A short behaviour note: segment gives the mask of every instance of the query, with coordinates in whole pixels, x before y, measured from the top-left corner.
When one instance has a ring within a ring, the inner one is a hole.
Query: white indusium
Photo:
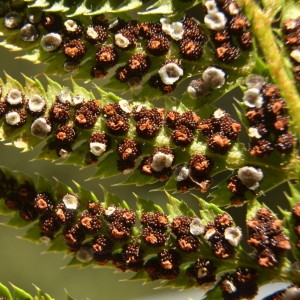
[[[97,142],[91,142],[89,146],[90,146],[90,151],[93,155],[98,156],[102,155],[106,150],[107,146],[106,144]]]
[[[48,124],[45,118],[41,117],[35,120],[34,121],[31,126],[31,134],[41,139],[43,139],[47,137],[47,136],[51,131],[51,125]]]
[[[213,14],[219,11],[216,3],[214,0],[210,0],[206,1],[204,5],[205,5],[206,9],[208,14]]]
[[[36,94],[32,94],[34,95],[31,95],[28,101],[28,107],[30,111],[35,112],[41,112],[45,106],[46,104],[46,102],[44,98]]]
[[[75,209],[73,210],[77,209],[77,208],[79,204],[78,199],[75,195],[71,194],[66,194],[63,198],[62,200],[65,205],[67,209]]]
[[[190,233],[197,236],[200,235],[204,234],[205,230],[205,227],[202,222],[199,218],[193,218],[190,224]]]
[[[167,168],[171,166],[174,158],[174,155],[170,154],[166,154],[161,152],[158,152],[153,156],[151,166],[154,171],[159,172],[163,170],[165,168]]]
[[[91,248],[87,247],[82,247],[77,251],[76,255],[76,259],[81,262],[88,262],[92,260],[93,258],[93,250]]]
[[[6,123],[12,126],[17,125],[21,120],[21,118],[18,112],[14,111],[10,111],[12,112],[8,112],[5,116]]]
[[[104,214],[107,216],[109,216],[113,214],[115,212],[116,208],[117,207],[112,206],[108,206],[105,210]]]
[[[232,246],[237,247],[239,244],[242,238],[242,232],[240,228],[239,227],[231,226],[232,227],[227,227],[224,232],[224,236],[225,238]]]
[[[210,13],[205,15],[204,20],[205,25],[211,30],[217,31],[225,29],[227,21],[227,19],[223,12],[215,12],[214,13]]]
[[[60,34],[56,33],[48,33],[41,38],[41,40],[40,44],[44,51],[50,52],[54,51],[58,49],[62,42],[62,38]]]
[[[76,21],[72,20],[73,19],[69,19],[65,21],[64,24],[65,27],[67,31],[71,32],[75,32],[77,31],[79,27]]]
[[[173,39],[177,41],[183,38],[184,30],[183,24],[180,22],[172,22],[167,18],[162,18],[161,17],[160,22],[162,25],[162,30]]]
[[[7,102],[12,105],[17,105],[22,103],[23,99],[22,92],[20,90],[16,89],[12,89],[7,93],[6,100]]]
[[[218,119],[224,117],[226,114],[227,113],[223,110],[219,108],[220,109],[215,110],[213,114],[214,118]]]
[[[258,189],[259,183],[263,178],[263,173],[261,169],[257,169],[251,166],[244,166],[246,167],[239,168],[238,171],[237,176],[246,187],[252,190]]]
[[[58,96],[58,100],[62,103],[64,104],[69,103],[72,101],[72,98],[70,93],[69,90],[65,89],[66,90],[61,90]]]
[[[168,63],[160,68],[158,72],[163,83],[167,85],[171,85],[173,84],[180,79],[180,77],[184,74],[183,70],[178,64],[171,62],[172,63]]]
[[[257,128],[253,127],[250,127],[248,130],[248,136],[253,138],[257,138],[258,139],[262,137],[259,132]]]
[[[132,111],[131,109],[128,101],[124,99],[123,99],[119,101],[119,105],[122,110],[126,113],[130,113]]]
[[[118,34],[115,34],[115,43],[118,47],[123,48],[123,49],[128,47],[130,44],[130,40],[124,36],[120,33],[116,33]]]
[[[250,88],[244,92],[243,99],[244,103],[249,107],[254,108],[261,108],[263,104],[263,98],[260,93],[260,90],[257,88]]]
[[[223,86],[225,83],[225,74],[221,69],[214,67],[208,67],[203,73],[202,77],[205,83],[206,82],[207,82],[209,86],[213,89],[219,88]]]
[[[187,91],[190,97],[194,99],[197,99],[203,97],[207,95],[211,92],[211,88],[209,84],[202,79],[201,78],[199,79],[192,80],[187,88]]]
[[[185,165],[179,165],[181,166],[177,166],[174,171],[175,180],[177,181],[181,181],[186,180],[189,176],[190,172],[189,168]]]

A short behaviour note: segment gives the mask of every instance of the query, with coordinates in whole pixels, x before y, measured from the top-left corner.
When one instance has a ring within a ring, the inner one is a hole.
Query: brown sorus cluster
[[[85,101],[82,103],[76,106],[75,115],[74,113],[75,124],[79,127],[86,129],[92,128],[95,124],[101,112],[100,104],[99,101],[95,100],[90,100],[86,102]]]
[[[161,33],[153,34],[147,41],[146,48],[149,53],[154,56],[158,56],[166,54],[169,51],[170,47],[170,40],[162,31]]]
[[[65,36],[71,40],[77,39],[81,37],[83,34],[84,29],[81,23],[77,20],[72,19],[68,19],[66,20],[65,20],[62,26],[62,31]]]
[[[121,252],[113,253],[112,259],[113,263],[115,266],[123,271],[130,270],[134,272],[137,272],[143,268],[144,261],[143,258],[143,250],[142,250],[140,245],[136,244],[125,244],[122,248]]]
[[[299,202],[295,204],[292,209],[292,214],[294,221],[295,232],[298,239],[297,246],[300,250],[300,202]]]
[[[37,219],[38,215],[34,207],[34,198],[36,193],[34,185],[28,182],[25,182],[22,184],[14,186],[14,182],[9,182],[8,185],[4,182],[3,184],[8,188],[12,183],[15,188],[14,190],[10,189],[6,190],[6,195],[3,195],[4,201],[7,207],[16,211],[17,211],[22,219],[28,222],[33,221]]]
[[[193,217],[179,216],[178,216],[173,219],[171,226],[172,233],[176,236],[177,248],[183,251],[188,253],[197,251],[198,248],[200,243],[199,238],[191,233],[190,229],[190,225],[192,221]]]
[[[111,238],[109,236],[103,235],[97,235],[93,237],[92,244],[91,246],[94,252],[93,253],[93,257],[96,262],[101,265],[105,264],[110,260],[112,259],[113,242]]]
[[[139,168],[142,174],[147,175],[151,175],[156,177],[161,181],[163,181],[168,180],[172,173],[172,165],[171,166],[167,167],[165,166],[160,170],[155,170],[155,168],[153,165],[153,160],[154,156],[158,153],[162,153],[168,155],[170,155],[173,159],[172,164],[173,164],[174,159],[174,154],[173,150],[169,147],[167,146],[163,146],[165,147],[157,147],[153,149],[152,154],[150,157],[144,157],[144,158],[141,163],[140,162]]]
[[[71,145],[74,141],[76,136],[75,131],[73,127],[69,125],[61,125],[63,126],[59,126],[56,131],[56,136],[55,134],[57,144],[62,147],[65,146]]]
[[[192,188],[196,188],[202,192],[206,192],[209,187],[211,182],[210,173],[213,167],[213,162],[210,158],[205,155],[200,154],[196,154],[190,158],[189,162],[187,166],[189,170],[189,173],[187,178],[177,182],[177,189],[182,192],[186,192]]]
[[[20,24],[8,29],[21,30],[23,25],[29,25],[32,30],[32,36],[26,37],[30,41],[45,37],[45,32],[56,36],[53,40],[49,39],[44,50],[53,45],[53,51],[59,51],[66,56],[66,62],[76,67],[65,67],[65,71],[72,71],[77,68],[86,55],[91,49],[95,49],[95,64],[90,70],[91,77],[102,78],[107,75],[110,68],[116,65],[119,56],[125,51],[135,50],[137,45],[143,45],[146,55],[150,57],[147,61],[147,66],[142,72],[134,67],[131,73],[130,62],[116,70],[116,77],[122,82],[131,82],[132,78],[143,76],[149,68],[151,60],[158,56],[167,55],[172,47],[172,56],[177,56],[185,60],[195,61],[201,59],[203,48],[209,40],[199,21],[192,17],[187,15],[177,22],[182,23],[183,33],[179,38],[174,38],[171,33],[164,29],[160,21],[139,22],[135,20],[126,20],[122,19],[108,20],[102,15],[97,15],[91,18],[89,24],[83,24],[77,19],[71,17],[64,19],[59,13],[51,12],[44,12],[39,19],[34,21],[27,16],[25,10],[16,13],[21,16]],[[234,43],[235,40],[242,50],[251,48],[252,42],[249,21],[242,13],[235,1],[217,1],[219,10],[225,14],[228,21],[224,30],[218,31],[212,31],[212,39],[215,44],[216,56],[223,62],[230,63],[237,59],[240,51]],[[163,93],[171,93],[177,85],[163,85],[159,81],[159,87]],[[235,4],[237,13],[231,10]]]
[[[74,142],[76,135],[75,131],[73,127],[69,125],[61,125],[56,129],[55,138],[55,142],[54,147],[58,156],[64,156],[64,151],[66,151],[66,153],[70,153],[72,150],[72,145]]]
[[[116,114],[107,119],[106,125],[109,132],[110,133],[113,135],[118,136],[125,135],[129,130],[129,126],[128,119],[120,115]]]
[[[71,115],[71,111],[69,103],[54,102],[50,108],[48,114],[49,112],[49,118],[51,122],[58,122],[56,123],[63,124],[67,122],[65,121],[68,121]]]
[[[7,105],[4,101],[0,101],[0,117],[3,117],[7,111]]]
[[[281,227],[281,220],[275,218],[273,214],[269,209],[265,208],[260,208],[257,212],[255,216],[251,219],[247,221],[248,233],[248,242],[251,246],[255,248],[257,252],[256,256],[259,265],[263,267],[268,268],[274,267],[279,263],[280,255],[291,248],[291,245],[289,240],[284,234]]]
[[[164,113],[163,109],[153,108],[154,109],[149,109],[145,107],[141,107],[143,108],[136,108],[133,112],[133,118],[135,119],[136,123],[136,131],[138,136],[145,139],[149,139],[153,138],[158,135],[159,132],[163,124],[164,114]]]
[[[289,19],[284,22],[282,26],[282,30],[283,34],[284,42],[290,52],[291,56],[291,60],[293,64],[293,71],[295,80],[299,82],[300,80],[300,17],[299,17],[295,19]]]
[[[238,177],[237,175],[232,175],[227,181],[227,187],[229,191],[233,193],[231,200],[232,204],[238,206],[242,204],[245,198],[245,192],[249,190],[241,181]]]
[[[90,43],[95,45],[104,43],[107,40],[108,36],[107,29],[105,25],[101,24],[102,25],[90,24],[92,25],[88,25],[86,30],[84,34],[85,34],[85,39]]]
[[[208,40],[207,36],[201,27],[194,18],[187,16],[182,21],[184,30],[183,38],[179,40],[179,52],[181,56],[185,59],[195,61],[199,60],[201,58],[203,51],[203,47]]]
[[[97,64],[105,68],[109,68],[114,66],[117,63],[118,59],[118,54],[114,46],[110,45],[103,45],[98,51],[96,54],[96,60]]]
[[[208,223],[205,228],[205,233],[204,237],[210,243],[212,251],[215,256],[219,258],[224,259],[231,257],[234,253],[234,248],[224,236],[225,229],[233,226],[233,222],[231,218],[227,213],[223,213],[216,216],[214,220]]]
[[[74,39],[67,42],[66,41],[62,47],[62,50],[68,60],[74,60],[79,61],[85,54],[87,50],[87,49],[83,41],[76,39]]]
[[[134,212],[131,210],[127,209],[123,209],[112,206],[107,208],[106,209],[104,213],[104,217],[109,223],[109,227],[108,229],[111,239],[118,241],[125,241],[129,240],[131,233],[132,226],[134,225],[136,221],[136,217]]]
[[[96,212],[88,210],[85,210],[80,214],[78,222],[79,225],[83,230],[86,234],[95,234],[99,232],[102,227],[102,222],[100,218],[100,214],[97,210]]]
[[[204,136],[207,140],[208,147],[212,152],[221,154],[225,154],[229,151],[232,146],[233,142],[238,138],[238,135],[242,128],[240,123],[231,118],[230,114],[224,112],[220,112],[220,116],[215,113],[210,116],[210,118],[202,120],[199,124],[198,129]]]
[[[71,252],[77,252],[81,247],[83,243],[85,238],[85,234],[83,230],[78,224],[73,224],[75,225],[70,225],[63,228],[63,236],[66,244]]]
[[[186,273],[187,275],[195,279],[198,285],[204,285],[202,284],[212,283],[216,281],[216,277],[215,270],[216,272],[216,267],[213,262],[207,259],[203,258],[198,258],[195,263],[192,264],[187,268]]]
[[[140,221],[143,226],[142,238],[144,242],[148,245],[155,247],[157,247],[164,246],[167,240],[168,236],[166,232],[168,228],[168,220],[167,216],[162,213],[158,212],[153,213],[151,212],[144,212],[146,213],[142,213],[141,219]]]
[[[152,280],[156,280],[161,279],[171,280],[175,279],[178,275],[180,271],[179,267],[180,263],[180,258],[177,252],[174,250],[162,249],[158,254],[158,255],[148,259],[144,265],[145,270],[148,274]]]
[[[165,118],[167,126],[173,130],[171,136],[171,137],[175,145],[180,146],[187,146],[193,142],[195,129],[197,128],[200,120],[200,117],[194,112],[190,110],[182,114],[171,110],[167,113]]]
[[[242,14],[241,9],[236,1],[231,0],[229,1],[217,1],[218,8],[220,12],[224,13],[227,19],[226,23],[225,28],[218,30],[211,30],[211,34],[212,40],[215,44],[215,52],[216,58],[222,62],[226,63],[230,63],[238,59],[240,52],[239,48],[242,50],[246,50],[252,48],[253,39],[250,28],[250,23],[246,16]],[[235,39],[237,42],[236,44]]]
[[[47,213],[52,211],[54,207],[55,204],[50,194],[46,193],[38,193],[34,199],[34,206],[38,213]]]
[[[127,118],[130,116],[129,113],[124,111],[119,104],[120,103],[111,103],[104,105],[102,108],[102,110],[104,117],[108,118],[112,116],[117,114],[123,116]]]
[[[150,60],[146,53],[140,52],[141,53],[136,53],[132,55],[129,59],[127,64],[118,68],[116,72],[116,78],[120,80],[122,82],[127,82],[131,79],[134,78],[139,78],[141,79],[149,69],[150,67]]]
[[[260,137],[255,137],[251,138],[250,149],[250,155],[261,157],[263,158],[268,156],[273,152],[274,148],[282,154],[288,154],[293,151],[295,142],[294,137],[289,131],[290,125],[290,119],[288,114],[286,101],[282,98],[279,90],[276,85],[269,83],[264,83],[260,90],[260,94],[263,100],[262,108],[249,108],[245,114],[251,128],[256,129]]]
[[[55,235],[59,230],[61,225],[59,223],[55,217],[56,216],[54,216],[50,214],[42,214],[39,219],[39,227],[41,236],[44,237],[52,239],[56,236]]]
[[[75,220],[76,214],[76,210],[67,208],[64,203],[61,202],[56,205],[53,212],[59,224],[64,225],[72,225]]]
[[[204,181],[210,179],[209,174],[213,167],[213,161],[208,157],[204,155],[200,154],[197,154],[192,157],[191,158],[189,163],[190,175],[190,179],[191,177],[194,182],[200,183]]]
[[[238,268],[235,272],[231,273],[226,273],[222,275],[219,282],[219,286],[222,292],[223,299],[227,300],[238,299],[253,299],[258,291],[258,287],[256,283],[257,272],[255,270],[247,268]]]
[[[140,147],[135,140],[125,139],[118,145],[118,149],[117,149],[120,159],[125,161],[129,161],[129,160],[133,161],[141,154]]]

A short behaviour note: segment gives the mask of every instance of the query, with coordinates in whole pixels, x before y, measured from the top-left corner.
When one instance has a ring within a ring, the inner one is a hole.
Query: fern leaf
[[[50,244],[48,251],[61,251],[74,253],[68,265],[88,266],[100,260],[111,265],[111,259],[122,270],[130,269],[138,273],[133,279],[154,280],[158,276],[163,279],[173,280],[161,285],[166,287],[173,286],[184,288],[188,288],[196,284],[193,271],[197,263],[203,260],[216,266],[210,280],[215,284],[215,276],[220,276],[224,279],[223,272],[231,269],[235,272],[247,272],[249,267],[258,276],[256,284],[264,283],[270,276],[271,269],[258,273],[259,267],[251,255],[246,254],[241,245],[230,246],[225,244],[216,248],[212,239],[215,233],[210,230],[218,230],[220,236],[225,235],[225,239],[232,240],[231,234],[227,235],[225,228],[241,233],[229,215],[215,205],[198,198],[201,209],[199,217],[187,204],[168,194],[169,203],[167,204],[168,218],[160,206],[148,200],[137,197],[137,209],[136,213],[128,206],[127,202],[104,190],[103,202],[99,200],[93,193],[76,184],[76,189],[72,189],[58,181],[52,188],[52,200],[44,200],[52,211],[52,215],[41,211],[42,207],[40,197],[46,193],[49,188],[49,183],[40,176],[38,181],[34,181],[29,177],[20,173],[13,173],[7,169],[1,169],[3,195],[1,200],[7,207],[16,210],[6,225],[17,226],[31,225],[23,238],[36,242],[46,241]],[[276,267],[279,271],[278,279],[291,279],[291,261],[281,258]],[[253,199],[247,213],[248,226],[256,218],[259,211],[265,207]],[[150,268],[162,268],[156,265],[163,255],[170,255],[170,259],[178,257],[170,268],[150,272]],[[63,204],[67,207],[74,207],[75,219],[77,223],[62,223],[58,228],[55,222],[64,222],[70,212],[64,211]],[[96,254],[99,241],[111,240],[109,248],[112,254]],[[126,261],[126,251],[132,251],[138,249],[134,263]],[[182,235],[176,229],[180,222],[188,222],[188,227],[180,229],[188,232]],[[150,243],[159,243],[163,237],[163,244],[153,247]],[[12,199],[12,187],[16,195]],[[270,220],[276,222],[275,218],[271,216]],[[155,238],[155,234],[163,234],[159,237]],[[208,292],[208,297],[216,292]],[[45,295],[39,291],[39,295]]]
[[[188,166],[197,155],[203,154],[213,162],[209,174],[213,177],[232,169],[234,175],[239,168],[248,165],[254,166],[261,169],[264,174],[264,179],[261,184],[260,189],[265,192],[296,175],[297,171],[292,174],[291,170],[298,165],[291,166],[296,153],[285,155],[275,152],[263,159],[249,154],[249,149],[244,143],[233,139],[226,153],[218,153],[209,146],[210,139],[199,131],[195,131],[196,126],[200,126],[218,114],[225,114],[223,110],[218,110],[211,104],[205,104],[193,111],[187,107],[185,101],[172,103],[170,99],[166,101],[166,109],[154,107],[150,102],[130,101],[125,100],[111,92],[106,92],[99,88],[92,92],[72,81],[72,88],[66,88],[47,77],[48,84],[46,88],[36,79],[32,79],[24,76],[25,82],[23,86],[7,74],[6,82],[2,82],[1,87],[3,100],[9,98],[11,93],[19,94],[23,99],[15,112],[10,106],[9,100],[5,100],[7,106],[1,119],[1,139],[5,142],[28,151],[43,143],[44,144],[36,158],[51,160],[61,164],[70,164],[85,168],[91,164],[97,164],[96,173],[92,176],[106,178],[123,173],[128,175],[122,184],[131,184],[140,185],[156,183],[160,180],[165,181],[164,189],[171,191],[180,190],[182,184],[190,185],[204,191],[208,189],[210,179],[206,174],[200,183],[192,177],[190,182],[181,182],[176,179],[176,171],[182,166]],[[193,129],[188,129],[191,133],[192,139],[189,145],[182,147],[180,142],[176,141],[174,126],[167,123],[164,119],[175,111],[180,115],[194,117],[188,121],[182,120],[183,124],[190,122],[195,122]],[[161,119],[156,138],[148,138],[139,133],[139,120],[143,118],[143,111],[148,114],[155,114]],[[117,109],[123,114],[128,127],[121,136],[109,127],[110,115]],[[159,171],[152,170],[154,154],[158,151],[171,151],[172,155],[170,166],[164,167]],[[218,189],[212,193],[214,203],[221,205],[230,205],[231,195],[224,180]],[[107,139],[104,153],[98,156],[93,153],[91,141],[99,132]],[[135,142],[138,148],[138,155],[132,159],[123,159],[122,151],[128,151],[122,145],[128,140]],[[29,101],[33,101],[30,105],[34,106],[34,101],[41,101],[43,107],[40,112],[34,112],[29,110]],[[9,123],[8,115],[19,113],[21,123]],[[239,115],[247,131],[248,126],[244,118],[245,114],[244,107],[240,103]],[[70,143],[63,140],[67,137],[65,130],[69,130],[72,134]],[[94,110],[91,116],[86,107],[92,106]],[[228,121],[237,124],[235,120],[231,119],[228,114]],[[282,172],[283,164],[286,168],[286,172]],[[59,118],[66,118],[62,123]],[[220,197],[223,192],[225,197]],[[142,111],[133,112],[138,109]]]
[[[10,288],[9,288],[5,285],[2,283],[0,283],[0,289],[1,297],[10,300],[16,299],[21,300],[35,299],[36,300],[55,300],[51,296],[36,286],[34,285],[36,289],[37,293],[38,294],[33,296],[24,290],[15,285],[11,283],[10,284]]]

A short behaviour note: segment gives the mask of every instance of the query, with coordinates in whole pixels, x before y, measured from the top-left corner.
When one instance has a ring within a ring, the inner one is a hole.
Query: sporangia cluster
[[[0,168],[0,195],[3,212],[13,211],[23,224],[34,223],[36,241],[50,243],[59,239],[73,258],[72,263],[108,265],[124,272],[129,271],[136,273],[136,277],[152,281],[174,282],[174,286],[199,287],[216,297],[230,300],[252,299],[257,295],[259,285],[273,272],[286,272],[287,254],[300,249],[300,203],[293,204],[291,211],[285,211],[283,221],[270,208],[255,199],[270,188],[297,175],[287,173],[294,160],[297,144],[291,111],[278,86],[269,80],[272,75],[259,59],[259,43],[253,39],[250,22],[236,0],[204,0],[198,6],[200,13],[198,19],[188,12],[171,15],[154,15],[132,18],[113,18],[113,13],[76,16],[31,6],[29,1],[7,1],[0,2],[0,17],[6,34],[24,45],[24,50],[34,47],[41,61],[57,61],[58,74],[82,75],[98,84],[109,78],[108,89],[116,87],[132,91],[133,98],[126,100],[95,86],[101,96],[99,99],[73,81],[73,92],[48,78],[48,90],[43,89],[39,81],[25,76],[26,84],[22,85],[7,75],[6,83],[0,79],[0,121],[3,138],[28,149],[40,143],[45,144],[39,156],[74,164],[83,167],[93,165],[97,171],[95,177],[108,177],[123,173],[126,184],[151,184],[158,181],[164,182],[166,191],[210,193],[211,202],[197,198],[201,206],[200,214],[191,210],[188,203],[176,199],[168,193],[167,214],[160,206],[137,197],[137,210],[105,191],[103,200],[79,187],[77,193],[61,185],[57,191],[52,187],[31,181],[25,176],[14,176],[8,169]],[[300,79],[300,17],[284,20],[276,33],[289,56],[290,72],[297,83]],[[237,86],[243,93],[238,99],[226,99],[236,107],[236,115],[211,104]],[[243,226],[235,223],[231,216],[219,207],[250,205]],[[294,285],[272,295],[270,299],[296,299],[299,295],[299,287]],[[185,87],[180,99],[176,99],[177,87],[182,82]],[[289,215],[293,232],[289,233],[283,226]],[[249,256],[243,247],[243,243],[253,251]],[[157,90],[160,96],[159,104],[154,103]],[[225,178],[214,184],[220,173]],[[264,75],[249,75],[254,70]],[[139,93],[143,87],[146,91],[140,98]],[[299,273],[294,266],[292,272]]]
[[[217,62],[229,64],[237,60],[244,51],[251,49],[253,40],[250,28],[250,23],[235,0],[220,1],[208,0],[198,7],[203,11],[204,16],[201,22],[192,16],[186,15],[177,21],[166,17],[151,21],[143,21],[107,18],[103,15],[93,15],[92,17],[82,18],[78,16],[74,18],[67,18],[58,12],[43,12],[39,7],[31,7],[25,3],[16,6],[13,2],[2,4],[0,12],[5,28],[13,32],[18,31],[20,41],[31,44],[35,43],[43,55],[65,57],[64,66],[57,66],[67,72],[76,72],[87,57],[93,55],[92,63],[88,61],[90,65],[90,77],[95,78],[102,78],[110,75],[112,67],[116,79],[131,86],[139,85],[145,75],[148,75],[147,79],[150,86],[160,89],[162,93],[170,93],[174,91],[178,83],[185,75],[185,62],[201,60],[205,47],[212,48]],[[162,66],[157,73],[151,70],[151,65],[158,60]],[[125,52],[130,54],[126,64],[120,64],[120,56],[122,60]],[[167,61],[164,57],[170,57]]]
[[[155,207],[143,206],[137,211],[121,205],[121,201],[114,204],[96,199],[80,198],[78,194],[71,191],[54,195],[52,191],[44,190],[25,178],[18,178],[7,170],[1,169],[1,196],[3,203],[7,208],[16,212],[27,223],[33,222],[38,226],[40,234],[40,240],[46,243],[59,237],[63,240],[68,250],[79,262],[86,263],[92,262],[99,265],[112,265],[122,271],[145,272],[151,280],[175,280],[179,277],[184,278],[192,285],[207,287],[217,285],[225,299],[239,299],[244,298],[251,299],[257,294],[258,288],[256,281],[259,276],[259,268],[275,268],[280,262],[285,252],[291,249],[289,238],[283,233],[280,220],[267,208],[263,207],[257,210],[254,216],[246,221],[248,232],[244,232],[240,227],[236,226],[230,215],[226,212],[215,213],[213,218],[209,220],[200,218],[195,215],[189,217],[184,215],[169,216],[163,212],[161,208]],[[250,267],[239,265],[233,273],[225,272],[221,277],[217,276],[219,264],[230,259],[236,252],[240,253],[240,245],[243,238],[256,250],[256,266],[254,261]],[[299,217],[297,205],[291,212],[297,221]]]

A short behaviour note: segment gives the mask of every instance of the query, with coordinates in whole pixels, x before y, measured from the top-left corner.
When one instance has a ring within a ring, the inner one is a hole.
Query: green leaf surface
[[[206,201],[198,197],[194,197],[198,200],[200,207],[200,213],[201,219],[205,222],[203,223],[207,223],[214,219],[218,214],[220,214],[224,213],[224,211],[214,204],[206,202]]]
[[[7,221],[6,225],[17,228],[23,228],[29,225],[29,222],[28,222],[21,218],[18,212],[15,212],[8,222]]]
[[[39,228],[36,223],[35,225],[30,227],[22,237],[23,238],[32,242],[39,243],[41,242],[41,235],[40,228]]]
[[[28,293],[22,289],[16,286],[11,283],[10,283],[13,289],[13,299],[24,300],[31,300],[32,298],[32,296]]]
[[[169,203],[167,203],[168,214],[169,214],[171,218],[174,218],[181,215],[190,217],[195,216],[195,214],[188,206],[186,202],[182,201],[179,200],[172,196],[168,193],[166,191],[166,195],[168,199]]]
[[[292,244],[292,250],[291,250],[296,261],[300,261],[300,254],[298,249],[299,237],[296,231],[296,227],[298,224],[296,219],[293,214],[293,210],[299,202],[300,196],[300,187],[299,182],[293,183],[289,182],[290,194],[289,196],[286,192],[286,197],[289,203],[290,209],[291,210],[287,210],[281,209],[281,212],[283,216],[283,223],[286,236],[287,235],[288,235]]]
[[[137,212],[137,213],[139,216],[140,217],[143,212],[148,213],[146,212],[154,213],[158,211],[159,212],[164,213],[163,209],[157,204],[156,205],[153,201],[144,199],[140,197],[137,195],[135,195],[136,200]]]
[[[0,294],[2,297],[6,297],[9,300],[13,300],[12,296],[9,290],[4,284],[0,282]]]
[[[38,294],[37,295],[37,299],[40,300],[56,300],[50,296],[50,295],[46,293],[38,287],[35,284],[34,286]]]

